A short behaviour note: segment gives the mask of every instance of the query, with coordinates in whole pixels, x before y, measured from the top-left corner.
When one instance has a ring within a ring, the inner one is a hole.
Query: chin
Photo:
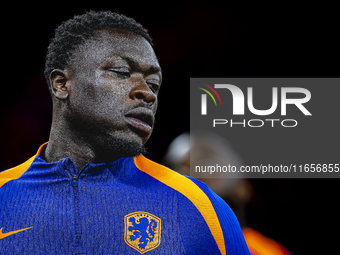
[[[101,147],[104,148],[106,154],[107,153],[114,154],[119,157],[132,157],[137,156],[141,154],[146,154],[147,151],[145,147],[144,148],[144,143],[141,137],[140,137],[134,133],[132,135],[129,131],[128,133],[122,132],[115,132],[114,134],[110,135],[101,141]]]

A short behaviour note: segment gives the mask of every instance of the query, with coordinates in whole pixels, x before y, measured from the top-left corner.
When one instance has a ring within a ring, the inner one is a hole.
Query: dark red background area
[[[150,159],[161,162],[168,145],[177,135],[189,130],[189,77],[339,77],[339,59],[338,22],[332,6],[262,6],[255,4],[251,6],[222,5],[213,2],[183,1],[179,4],[150,1],[140,2],[136,5],[130,4],[85,4],[68,6],[64,3],[54,3],[48,6],[16,5],[7,5],[3,10],[5,15],[1,17],[2,50],[1,122],[1,154],[0,169],[6,169],[21,163],[33,155],[41,144],[48,140],[52,107],[51,101],[43,73],[47,47],[56,27],[63,21],[87,10],[110,10],[120,12],[135,19],[148,29],[153,39],[155,51],[163,70],[163,80],[154,134],[147,144]],[[338,227],[339,229],[338,187],[340,180],[322,179],[317,180],[303,179],[257,179],[251,181],[254,188],[254,198],[247,208],[248,225],[283,244],[295,254],[333,254],[337,251]],[[327,132],[323,134],[325,139],[333,139]],[[246,141],[239,141],[238,146],[247,146]],[[325,148],[325,152],[337,150],[339,148]],[[340,163],[338,162],[319,162],[323,163]]]

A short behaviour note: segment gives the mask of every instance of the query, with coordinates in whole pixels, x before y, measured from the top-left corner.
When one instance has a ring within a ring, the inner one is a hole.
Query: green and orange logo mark
[[[207,113],[207,99],[206,94],[202,94],[201,97],[201,113],[202,115],[206,115]],[[222,107],[222,102],[220,97],[219,95],[214,88],[207,84],[199,82],[196,82],[205,86],[213,92],[217,97]],[[213,100],[216,107],[217,105],[215,98],[212,93],[208,90],[204,88],[198,87],[200,89],[207,93]]]

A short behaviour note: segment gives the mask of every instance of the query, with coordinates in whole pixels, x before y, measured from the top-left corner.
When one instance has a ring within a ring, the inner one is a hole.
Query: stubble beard
[[[144,155],[148,152],[144,145],[137,139],[135,139],[127,134],[122,134],[120,135],[116,135],[110,139],[104,140],[105,145],[104,148],[107,148],[108,153],[113,153],[118,157],[133,157],[138,156],[142,154]]]
[[[101,158],[103,162],[110,162],[123,157],[133,157],[146,154],[147,150],[144,145],[141,141],[140,138],[135,135],[132,135],[123,131],[116,131],[112,134],[106,134],[99,137],[92,137],[93,145],[94,143],[96,149],[98,158]]]
[[[77,121],[75,125],[73,125],[73,129],[77,135],[75,136],[81,139],[85,143],[89,145],[92,149],[96,155],[96,161],[104,162],[108,163],[123,157],[133,157],[147,154],[147,150],[142,142],[141,138],[136,134],[127,128],[120,129],[118,128],[113,130],[109,128],[107,128],[103,123],[97,122],[94,126],[87,122]]]

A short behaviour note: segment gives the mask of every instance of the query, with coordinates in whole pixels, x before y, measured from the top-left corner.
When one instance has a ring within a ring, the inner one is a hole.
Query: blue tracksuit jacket
[[[0,172],[0,254],[145,254],[149,255],[158,254],[220,254],[237,255],[250,254],[238,222],[234,214],[227,204],[204,184],[198,180],[182,175],[141,156],[130,158],[123,158],[107,164],[98,164],[88,163],[79,172],[70,158],[65,158],[57,162],[47,163],[39,155],[44,143],[32,158],[19,166]]]

